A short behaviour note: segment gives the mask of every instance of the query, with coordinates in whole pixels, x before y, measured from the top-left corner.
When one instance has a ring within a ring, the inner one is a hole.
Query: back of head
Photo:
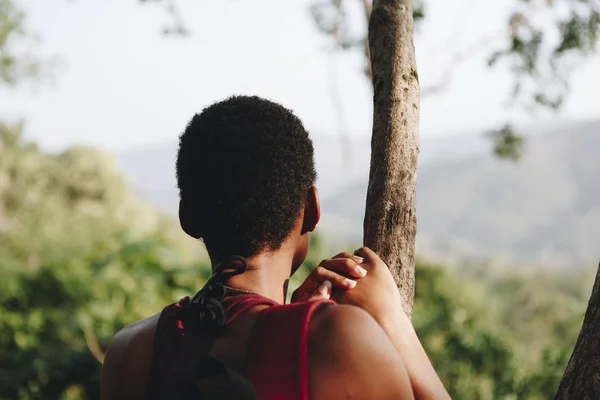
[[[181,223],[187,233],[194,237],[203,239],[209,252],[218,257],[235,254],[248,257],[263,251],[277,250],[288,236],[295,224],[306,199],[307,190],[314,184],[316,178],[312,141],[300,120],[289,110],[278,104],[258,97],[236,96],[211,105],[192,118],[180,139],[176,165],[178,185],[181,199],[180,212]]]

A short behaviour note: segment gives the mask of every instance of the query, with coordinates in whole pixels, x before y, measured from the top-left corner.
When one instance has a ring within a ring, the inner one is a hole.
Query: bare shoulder
[[[372,340],[366,339],[384,340],[388,338],[373,318],[365,311],[358,307],[346,305],[337,305],[335,306],[325,307],[315,313],[310,322],[308,335],[309,351],[309,356],[312,352],[312,349],[319,350],[318,354],[327,354],[331,356],[342,357],[347,357],[348,352],[346,346],[353,345],[368,345]],[[321,357],[314,357],[315,362],[321,358]],[[329,359],[329,357],[322,358]]]
[[[344,305],[337,305],[324,308],[315,313],[309,325],[308,344],[308,386],[310,400],[329,399],[414,399],[408,375],[402,359],[392,343],[374,319],[365,311],[357,307]]]
[[[103,364],[102,375],[101,399],[140,399],[144,397],[151,366],[155,330],[160,314],[159,313],[143,320],[135,322],[125,327],[114,336],[108,346]]]
[[[348,323],[362,323],[372,327],[372,322],[375,322],[373,318],[365,311],[358,307],[347,305],[335,305],[327,307],[323,307],[314,313],[309,326],[309,334],[317,334],[317,333],[330,335],[332,334],[331,329],[341,330],[338,333],[347,333],[345,328]]]

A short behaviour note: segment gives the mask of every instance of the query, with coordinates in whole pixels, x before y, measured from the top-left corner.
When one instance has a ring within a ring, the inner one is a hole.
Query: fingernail
[[[332,288],[332,284],[330,281],[327,281],[323,282],[320,288],[320,291],[325,294],[329,294],[331,292]]]
[[[344,282],[344,284],[350,288],[354,288],[356,285],[356,281],[351,280],[349,279],[345,279]]]
[[[355,270],[359,275],[364,276],[367,274],[367,271],[363,268],[359,266],[357,266],[356,265]]]
[[[355,256],[352,256],[354,260],[358,262],[358,263],[362,263],[364,262],[364,258],[363,258],[359,256],[353,255]]]

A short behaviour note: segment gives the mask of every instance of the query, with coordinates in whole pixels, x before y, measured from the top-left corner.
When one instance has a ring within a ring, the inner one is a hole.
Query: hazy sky
[[[54,84],[33,89],[28,86],[0,93],[1,117],[27,119],[27,135],[39,141],[44,147],[56,149],[75,143],[88,143],[114,150],[176,138],[191,116],[210,103],[233,94],[257,94],[280,102],[296,111],[312,132],[336,135],[340,130],[330,95],[329,78],[336,75],[351,135],[368,135],[371,127],[371,96],[367,80],[361,73],[363,65],[359,55],[332,56],[328,41],[317,32],[307,9],[314,0],[180,0],[185,19],[193,34],[183,39],[162,37],[159,31],[169,19],[162,7],[154,4],[141,6],[139,0],[19,0],[28,15],[28,26],[40,35],[42,53],[60,56],[62,64],[56,70]],[[512,81],[506,70],[490,70],[485,67],[485,52],[458,66],[447,92],[422,100],[421,135],[430,137],[449,132],[475,132],[502,122],[510,115],[524,122],[529,116],[510,114],[503,106]],[[430,0],[427,19],[416,40],[419,72],[422,88],[436,83],[453,50],[467,47],[482,37],[503,29],[512,1]],[[594,72],[600,70],[600,62],[596,58],[577,73],[569,101],[559,118],[594,119],[600,114],[600,80]],[[362,16],[358,12],[355,17],[358,29],[364,29]],[[542,115],[545,120],[559,117]]]

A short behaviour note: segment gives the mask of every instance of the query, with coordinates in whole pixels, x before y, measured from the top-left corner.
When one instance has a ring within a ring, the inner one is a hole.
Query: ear
[[[316,187],[312,186],[312,187],[308,189],[306,199],[304,211],[304,216],[302,234],[314,231],[318,224],[320,219],[320,203],[318,191]]]
[[[179,216],[180,224],[185,233],[192,237],[196,239],[200,239],[202,237],[202,233],[200,231],[198,221],[198,217],[190,204],[182,199],[179,203]]]

